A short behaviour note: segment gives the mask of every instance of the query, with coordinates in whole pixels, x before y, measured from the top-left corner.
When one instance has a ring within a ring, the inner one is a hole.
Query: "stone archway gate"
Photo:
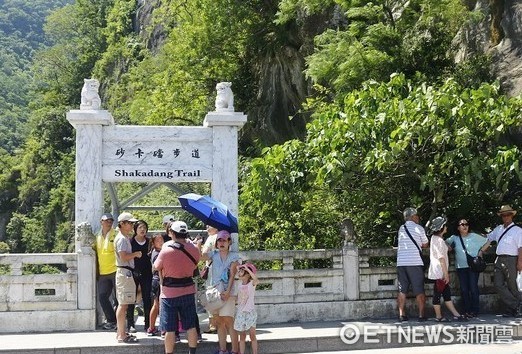
[[[207,182],[211,183],[211,196],[225,203],[237,216],[238,206],[238,132],[247,121],[247,117],[241,112],[235,112],[233,106],[233,96],[229,83],[221,83],[217,84],[216,110],[207,114],[202,126],[131,126],[114,124],[114,119],[108,111],[100,109],[100,101],[95,80],[85,80],[86,84],[82,90],[82,103],[79,110],[72,110],[67,113],[67,119],[76,130],[76,174],[75,197],[75,225],[77,225],[75,248],[78,254],[77,275],[78,299],[78,310],[87,310],[88,318],[81,322],[95,325],[96,298],[95,293],[95,258],[89,242],[82,237],[82,229],[79,225],[90,225],[94,233],[99,231],[99,217],[103,212],[103,184],[115,182],[148,182],[152,183]]]

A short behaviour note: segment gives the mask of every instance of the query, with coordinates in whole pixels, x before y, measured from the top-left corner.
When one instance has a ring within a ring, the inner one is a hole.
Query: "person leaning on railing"
[[[480,273],[473,271],[468,264],[466,253],[474,257],[477,256],[479,251],[486,241],[485,237],[470,231],[469,221],[466,219],[460,219],[457,226],[458,235],[452,235],[446,240],[446,244],[452,248],[455,252],[455,266],[459,281],[461,297],[466,317],[471,318],[476,317],[480,311],[479,290],[478,282]]]

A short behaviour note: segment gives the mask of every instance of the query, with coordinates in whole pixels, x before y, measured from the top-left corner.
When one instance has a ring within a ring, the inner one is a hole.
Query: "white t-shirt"
[[[433,235],[431,239],[430,252],[430,264],[428,272],[428,278],[434,280],[443,278],[444,271],[448,269],[449,262],[448,257],[448,246],[444,241],[442,237]],[[443,269],[440,260],[442,257],[445,261],[446,266],[444,270]]]
[[[522,228],[516,225],[504,234],[504,235],[500,241],[497,245],[496,252],[497,255],[505,255],[518,256],[518,249],[522,247]],[[488,241],[497,241],[507,228],[515,223],[512,223],[506,227],[502,225],[497,226],[492,232],[487,235]]]
[[[424,265],[418,249],[412,242],[405,230],[404,227],[407,227],[412,237],[420,248],[422,244],[429,243],[423,227],[412,221],[406,221],[406,223],[399,228],[398,235],[397,264],[397,266],[409,266]]]

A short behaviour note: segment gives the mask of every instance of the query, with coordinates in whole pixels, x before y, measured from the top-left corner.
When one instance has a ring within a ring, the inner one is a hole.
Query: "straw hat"
[[[513,209],[510,205],[503,205],[497,213],[499,216],[503,214],[509,214],[516,215],[517,211]]]

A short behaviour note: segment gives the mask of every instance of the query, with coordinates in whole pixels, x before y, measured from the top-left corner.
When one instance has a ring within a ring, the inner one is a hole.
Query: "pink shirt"
[[[192,277],[196,266],[192,260],[184,253],[180,250],[168,246],[173,245],[175,241],[172,240],[167,242],[163,245],[162,249],[154,263],[154,267],[159,270],[162,277],[183,278]],[[161,286],[161,291],[160,298],[172,298],[195,293],[196,289],[195,285],[191,285],[186,287],[171,287]],[[200,255],[199,250],[192,244],[188,242],[180,242],[196,261],[199,261]]]
[[[250,312],[255,310],[254,302],[255,292],[255,288],[251,280],[246,284],[238,284],[237,307],[237,311],[244,312]]]

